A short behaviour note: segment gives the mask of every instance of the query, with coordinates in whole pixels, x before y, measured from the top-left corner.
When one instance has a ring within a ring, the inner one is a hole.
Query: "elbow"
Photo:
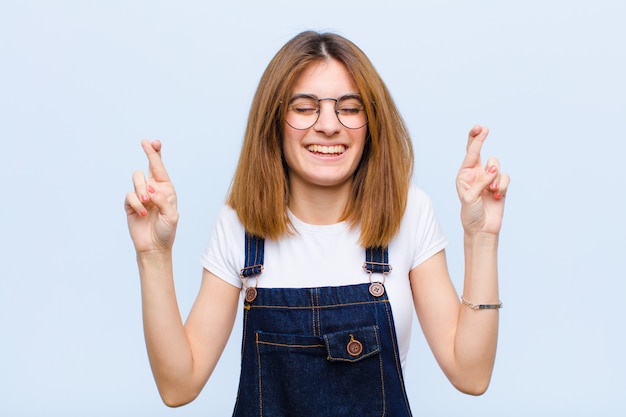
[[[481,376],[483,377],[471,376],[450,381],[456,389],[461,392],[468,395],[477,396],[481,396],[487,391],[490,384],[491,375]]]
[[[489,385],[488,383],[481,385],[477,384],[470,386],[456,386],[457,389],[461,392],[468,395],[475,396],[480,396],[484,394],[487,390]]]
[[[171,408],[175,408],[183,406],[190,403],[197,397],[198,393],[184,393],[174,389],[170,390],[160,389],[159,392],[161,399],[166,406]]]
[[[191,401],[182,401],[176,398],[174,398],[162,396],[161,398],[163,402],[167,407],[174,408],[180,407],[185,405],[189,403]]]
[[[454,387],[462,393],[474,396],[480,396],[486,393],[490,385],[494,367],[493,361],[486,363],[484,361],[478,363],[474,362],[463,366],[459,364],[455,367],[447,370],[450,372],[444,372]]]
[[[190,400],[173,397],[160,396],[163,402],[167,407],[174,408],[180,407],[190,403],[194,399],[188,399]]]

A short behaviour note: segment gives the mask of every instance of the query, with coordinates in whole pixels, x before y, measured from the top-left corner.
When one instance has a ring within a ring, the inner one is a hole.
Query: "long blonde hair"
[[[410,136],[386,86],[367,57],[355,44],[337,34],[306,31],[299,34],[284,45],[274,57],[264,72],[252,103],[239,161],[230,190],[227,202],[237,213],[240,220],[248,232],[265,238],[276,239],[294,231],[288,215],[289,188],[288,173],[282,152],[282,141],[286,110],[281,104],[288,102],[292,88],[302,71],[312,63],[324,60],[335,59],[344,64],[351,75],[363,99],[368,121],[365,150],[354,175],[352,194],[341,218],[354,227],[360,227],[360,244],[364,247],[386,246],[398,231],[406,206],[407,195],[413,168],[413,152]]]

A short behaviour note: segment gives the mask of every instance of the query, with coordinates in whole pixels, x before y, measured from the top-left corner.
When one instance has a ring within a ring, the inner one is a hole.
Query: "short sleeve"
[[[443,249],[447,247],[448,241],[441,228],[435,213],[431,199],[426,193],[413,185],[410,190],[407,205],[407,214],[413,218],[409,220],[412,226],[408,229],[413,233],[415,245],[411,269],[416,267]]]
[[[224,206],[221,211],[211,233],[209,240],[201,256],[201,263],[203,267],[218,277],[234,286],[241,288],[242,282],[239,273],[244,263],[244,243],[245,231],[242,224],[239,221],[236,212],[228,206]]]

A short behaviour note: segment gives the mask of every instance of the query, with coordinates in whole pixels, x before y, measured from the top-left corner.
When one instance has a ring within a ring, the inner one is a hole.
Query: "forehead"
[[[320,97],[337,97],[351,92],[358,93],[358,90],[352,77],[344,64],[334,59],[329,59],[312,63],[306,67],[297,79],[292,90],[292,94],[311,94]]]

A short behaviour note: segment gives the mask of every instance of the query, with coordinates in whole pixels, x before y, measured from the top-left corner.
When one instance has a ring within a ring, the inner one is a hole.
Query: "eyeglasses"
[[[312,95],[301,94],[292,97],[288,106],[286,118],[286,123],[293,128],[299,130],[305,130],[310,128],[315,125],[319,118],[320,112],[321,101],[335,101],[335,113],[340,123],[347,128],[352,129],[358,129],[364,126],[368,123],[367,118],[361,97],[356,94],[347,94],[337,98],[318,98]]]

